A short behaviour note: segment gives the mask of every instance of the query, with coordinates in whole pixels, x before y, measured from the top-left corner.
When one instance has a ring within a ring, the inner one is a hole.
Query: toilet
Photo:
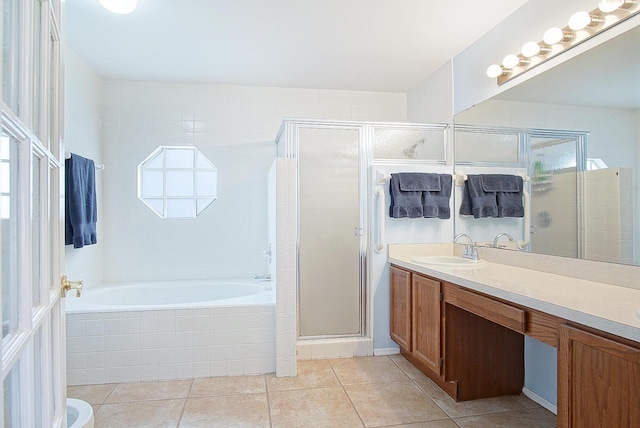
[[[94,428],[94,417],[93,410],[90,404],[82,400],[71,398],[67,398],[67,428]]]

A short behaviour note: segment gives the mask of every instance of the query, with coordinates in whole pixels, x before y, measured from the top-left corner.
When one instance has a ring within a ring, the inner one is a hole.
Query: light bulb
[[[540,53],[541,49],[541,48],[538,43],[531,41],[524,44],[521,51],[523,56],[530,58]]]
[[[569,41],[572,37],[571,33],[566,33],[561,29],[557,27],[553,27],[544,32],[543,40],[545,44],[551,46],[561,42],[562,41]]]
[[[520,64],[521,60],[518,56],[513,54],[508,54],[510,55],[505,56],[502,63],[503,67],[508,68],[506,69],[511,69],[515,67]]]
[[[489,78],[496,78],[502,75],[504,71],[503,70],[501,66],[497,64],[492,64],[492,65],[488,67],[486,73]]]
[[[598,6],[599,10],[605,13],[609,13],[614,11],[622,6],[625,2],[625,0],[601,0]]]
[[[111,12],[118,14],[128,14],[133,12],[137,7],[137,0],[100,0],[100,2],[103,7]]]
[[[568,25],[571,30],[578,31],[583,29],[592,24],[593,20],[591,15],[587,12],[583,11],[579,11],[572,15],[569,20]]]

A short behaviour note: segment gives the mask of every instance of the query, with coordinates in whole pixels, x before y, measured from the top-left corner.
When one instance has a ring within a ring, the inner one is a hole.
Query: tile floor
[[[456,403],[400,355],[327,360],[301,361],[298,366],[299,374],[296,378],[277,378],[273,375],[207,378],[171,381],[80,386],[68,387],[68,396],[85,400],[92,404],[95,414],[96,428],[113,427],[287,427],[413,427],[420,428],[493,427],[556,427],[555,415],[523,396],[510,396]]]

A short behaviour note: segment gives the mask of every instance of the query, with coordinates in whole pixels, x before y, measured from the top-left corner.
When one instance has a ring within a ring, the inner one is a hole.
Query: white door
[[[0,35],[3,54],[1,58],[0,149],[0,270],[2,333],[0,352],[3,385],[1,415],[5,427],[61,427],[65,421],[64,307],[60,298],[60,288],[62,236],[61,169],[62,156],[60,122],[61,103],[60,42],[60,0],[1,0],[0,7],[2,18]]]

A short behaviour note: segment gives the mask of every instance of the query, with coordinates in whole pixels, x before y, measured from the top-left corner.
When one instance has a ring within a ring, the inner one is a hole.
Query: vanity
[[[391,315],[390,333],[403,355],[454,399],[460,401],[521,393],[524,382],[524,335],[529,336],[557,349],[558,375],[558,427],[639,427],[640,422],[640,322],[637,311],[640,307],[640,290],[577,278],[486,260],[478,264],[457,262],[461,246],[448,244],[418,245],[389,245]]]

